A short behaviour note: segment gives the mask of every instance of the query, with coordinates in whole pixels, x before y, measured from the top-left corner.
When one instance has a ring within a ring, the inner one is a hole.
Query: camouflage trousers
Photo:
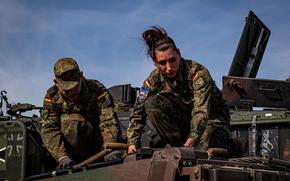
[[[167,95],[156,94],[156,95],[151,96],[146,100],[145,107],[147,118],[152,124],[156,130],[164,144],[169,144],[172,146],[183,146],[187,139],[190,131],[191,111],[184,109],[185,105],[181,105],[172,99],[172,97],[168,98]],[[201,131],[201,135],[196,141],[195,147],[200,150],[206,150],[211,147],[227,148],[229,139],[229,131],[227,126],[221,124],[217,121],[206,121],[205,125]]]

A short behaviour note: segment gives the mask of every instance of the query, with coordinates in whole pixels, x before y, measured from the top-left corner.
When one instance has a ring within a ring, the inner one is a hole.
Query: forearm
[[[138,147],[141,145],[140,141],[143,131],[143,129],[146,123],[146,121],[144,121],[141,119],[132,118],[131,121],[127,130],[127,144],[130,145],[136,145]]]
[[[118,141],[118,137],[120,133],[120,129],[117,118],[116,113],[113,112],[113,108],[105,108],[101,111],[103,111],[103,113],[101,116],[101,121],[99,126],[103,137],[104,142],[116,142]]]
[[[205,129],[205,128],[207,125],[206,116],[208,116],[204,113],[196,113],[196,114],[192,116],[191,124],[191,128],[190,132],[189,137],[195,139],[193,140],[198,140],[202,134]]]
[[[61,139],[62,135],[61,133],[58,129],[52,128],[48,125],[43,125],[42,130],[41,128],[42,138],[43,142],[45,146],[55,159],[58,160],[62,157],[67,155],[62,138]]]
[[[133,113],[130,116],[130,122],[129,126],[127,130],[127,144],[130,145],[136,145],[138,148],[141,144],[140,143],[140,141],[143,131],[143,129],[146,123],[146,115],[144,106],[145,102],[145,98],[144,100],[142,100],[138,98],[136,103],[134,107]]]
[[[191,127],[190,133],[189,137],[194,138],[196,141],[201,136],[207,124],[207,120],[209,115],[211,100],[212,94],[211,96],[212,85],[212,81],[207,81],[209,82],[204,82],[194,93],[193,100],[194,104],[192,112]]]

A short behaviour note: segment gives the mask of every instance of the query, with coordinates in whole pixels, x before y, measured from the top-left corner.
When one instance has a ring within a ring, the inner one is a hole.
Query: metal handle
[[[261,86],[260,85],[259,90],[263,91],[274,92],[278,90],[279,89],[275,86],[274,88],[265,88]]]

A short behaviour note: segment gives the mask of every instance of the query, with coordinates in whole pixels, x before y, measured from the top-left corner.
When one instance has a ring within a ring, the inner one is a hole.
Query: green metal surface
[[[290,123],[290,112],[288,111],[231,111],[231,120],[230,124],[234,126],[237,125],[251,125],[253,117],[256,116],[257,120],[257,124],[269,124],[286,123]]]
[[[26,157],[25,159],[26,151],[26,129],[24,124],[18,121],[2,121],[4,122],[0,122],[0,134],[1,148],[6,151],[5,152],[5,163],[1,162],[1,171],[2,171],[0,176],[2,179],[2,177],[9,180],[19,180],[19,178],[24,179],[25,177],[25,171]]]

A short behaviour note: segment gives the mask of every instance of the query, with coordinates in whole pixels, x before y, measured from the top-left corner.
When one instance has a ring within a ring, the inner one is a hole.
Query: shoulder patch
[[[157,83],[160,82],[161,78],[160,80],[160,74],[157,74],[152,77],[152,78],[154,82],[155,85]]]
[[[48,89],[44,99],[44,102],[50,103],[53,102],[58,99],[59,95],[58,97],[58,90],[56,86],[53,86]]]
[[[145,82],[145,84],[147,87],[151,87],[152,85],[149,79],[148,78]]]
[[[194,71],[191,75],[191,79],[194,80],[196,79],[197,75]]]
[[[142,100],[146,99],[148,95],[149,91],[150,90],[146,87],[141,87],[139,95],[139,99]]]
[[[52,98],[48,96],[45,96],[44,101],[48,103],[51,103],[52,102]]]
[[[159,74],[154,74],[156,75],[151,75],[146,79],[144,83],[145,83],[145,85],[149,88],[156,86],[155,85],[161,81],[160,76]]]

